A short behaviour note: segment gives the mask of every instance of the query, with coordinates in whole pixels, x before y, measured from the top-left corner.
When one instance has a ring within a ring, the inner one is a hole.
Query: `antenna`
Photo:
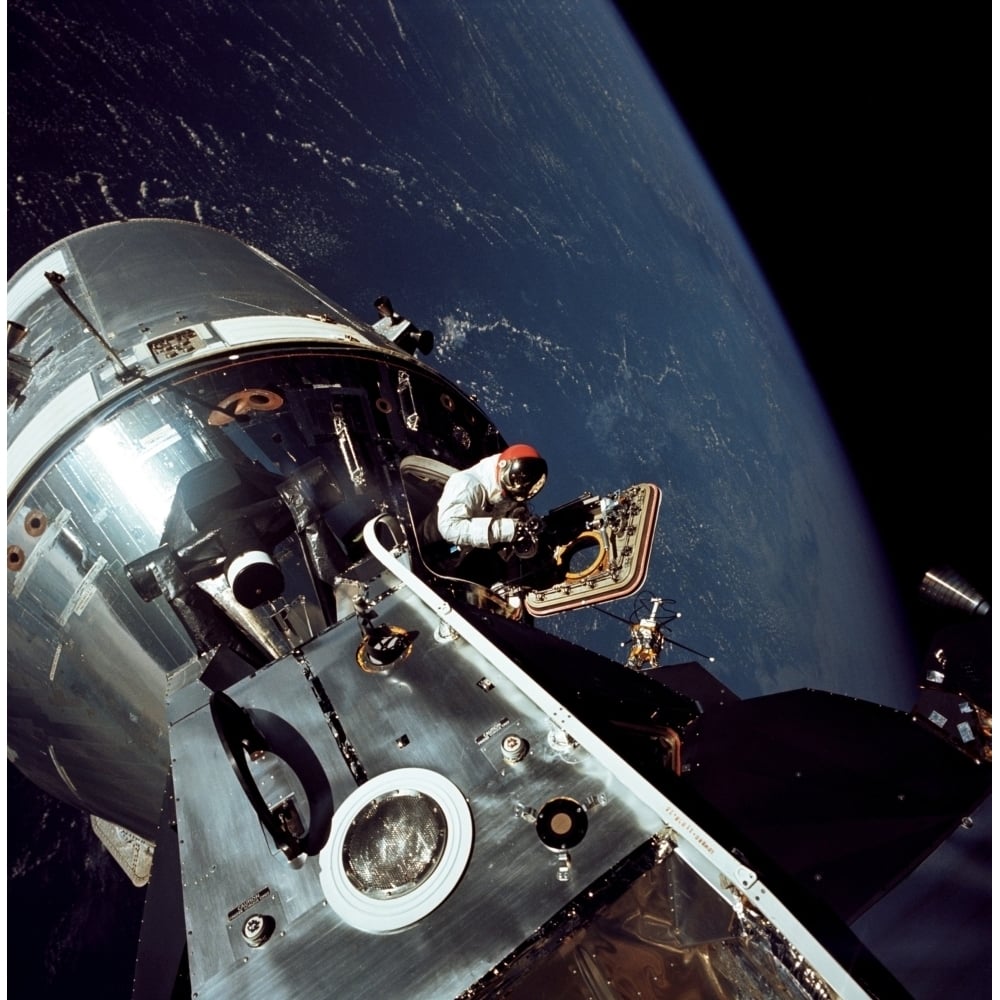
[[[63,287],[66,280],[65,276],[55,271],[43,273],[46,279],[58,295],[83,324],[86,330],[98,340],[108,356],[114,368],[117,379],[121,382],[126,383],[142,375],[141,369],[137,366],[127,366],[122,359],[106,339],[75,303]]]

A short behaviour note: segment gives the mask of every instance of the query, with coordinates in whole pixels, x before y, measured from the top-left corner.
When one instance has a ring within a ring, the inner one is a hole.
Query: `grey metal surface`
[[[299,659],[289,656],[228,692],[256,718],[270,712],[292,723],[321,761],[336,806],[356,787],[302,671],[306,666],[321,683],[369,777],[404,767],[424,767],[449,777],[469,801],[474,821],[474,845],[465,875],[448,900],[414,927],[391,934],[368,934],[344,923],[323,900],[315,855],[300,869],[291,868],[262,831],[222,751],[207,707],[180,721],[171,731],[193,981],[199,997],[248,995],[251,987],[262,996],[450,996],[471,985],[612,865],[661,829],[661,820],[588,753],[556,733],[545,715],[521,690],[464,641],[439,642],[435,637],[436,617],[403,590],[379,602],[379,620],[418,633],[410,655],[387,674],[366,673],[356,662],[361,635],[355,622],[345,622],[307,646]],[[541,842],[532,817],[546,802],[562,795],[586,805],[589,824],[583,841],[570,851],[569,880],[559,880],[559,855]],[[262,948],[252,949],[241,941],[235,924],[253,910],[277,919],[276,934]],[[516,764],[504,763],[500,740],[515,732],[529,743],[529,755]],[[266,888],[268,896],[233,920],[227,915]]]
[[[8,752],[32,782],[142,836],[155,837],[165,781],[171,767],[190,968],[197,997],[448,997],[488,982],[495,966],[535,937],[555,913],[570,914],[624,857],[668,834],[699,892],[737,912],[749,901],[793,930],[833,975],[842,974],[758,879],[588,731],[563,706],[449,609],[441,595],[399,562],[404,533],[380,541],[374,527],[405,523],[410,511],[398,464],[413,454],[461,468],[504,445],[488,418],[450,383],[386,343],[279,265],[228,237],[188,224],[152,221],[109,225],[62,241],[23,268],[10,285],[12,318],[22,326],[8,452]],[[327,873],[340,862],[327,840],[367,781],[401,771],[445,776],[469,805],[468,860],[449,896],[409,926],[387,933],[363,930],[327,897]],[[242,604],[226,571],[258,542],[280,574],[280,591]],[[390,626],[409,649],[384,670],[360,649],[361,626]],[[226,713],[257,728],[223,747]],[[504,737],[516,736],[530,748],[524,757],[501,750]],[[275,840],[275,815],[292,831]]]
[[[364,325],[286,268],[227,234],[204,226],[172,220],[145,219],[111,223],[76,233],[52,245],[19,269],[8,284],[8,319],[28,330],[16,350],[31,366],[31,377],[18,405],[8,413],[8,441],[12,440],[57,394],[81,374],[92,374],[101,397],[120,388],[108,352],[57,294],[45,274],[58,273],[65,279],[61,287],[126,365],[136,364],[148,375],[168,360],[168,347],[156,351],[157,340],[166,335],[232,317],[325,314],[375,341]],[[196,338],[177,340],[172,349],[184,355]],[[202,333],[202,343],[212,335]]]
[[[15,482],[8,494],[8,757],[49,793],[148,838],[155,830],[167,760],[165,697],[200,675],[220,647],[241,647],[250,668],[275,659],[322,630],[339,611],[322,608],[318,593],[353,556],[332,567],[316,535],[344,538],[364,512],[405,504],[394,464],[399,453],[432,452],[457,465],[472,461],[494,448],[499,436],[484,415],[451,384],[396,349],[277,264],[225,234],[186,223],[146,220],[98,227],[62,241],[22,268],[10,283],[11,316],[29,330],[16,349],[32,361],[31,377],[8,413],[8,469]],[[290,480],[288,536],[273,545],[287,585],[281,597],[264,608],[246,609],[235,602],[222,572],[193,584],[198,593],[185,598],[189,582],[175,575],[159,582],[164,596],[140,595],[125,569],[170,542],[174,549],[186,542],[167,524],[182,477],[213,460],[261,469],[277,483]],[[306,473],[312,461],[329,473],[319,487],[346,501],[325,527],[295,507],[297,485],[318,481]],[[143,374],[120,380],[106,351],[45,280],[43,272],[62,268],[75,302],[129,366],[137,364]],[[248,411],[227,415],[223,403],[250,392]],[[254,403],[254,390],[265,390],[281,404],[269,410]],[[179,328],[193,334],[173,341],[176,353],[155,347]],[[333,323],[300,315],[319,308]]]

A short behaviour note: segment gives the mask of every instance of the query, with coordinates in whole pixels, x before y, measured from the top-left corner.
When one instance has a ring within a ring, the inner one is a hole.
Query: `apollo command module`
[[[937,844],[988,790],[988,721],[977,705],[967,713],[973,741],[961,746],[906,714],[814,691],[741,701],[696,663],[659,668],[655,610],[643,617],[632,670],[546,632],[535,620],[637,593],[645,579],[661,496],[654,483],[579,498],[538,518],[504,589],[432,566],[416,534],[448,476],[508,444],[472,397],[263,253],[204,225],[148,219],[102,225],[60,240],[19,269],[8,290],[8,757],[34,784],[91,815],[99,835],[136,883],[149,883],[134,996],[311,997],[747,996],[890,996],[900,988],[844,925]],[[791,789],[774,763],[807,753],[813,769]]]

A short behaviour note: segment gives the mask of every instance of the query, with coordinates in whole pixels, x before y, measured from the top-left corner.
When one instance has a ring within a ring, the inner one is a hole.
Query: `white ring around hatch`
[[[330,837],[319,856],[321,886],[331,907],[346,922],[365,932],[384,933],[399,930],[418,922],[442,904],[460,882],[468,863],[473,843],[473,816],[464,795],[452,782],[439,773],[421,768],[403,768],[375,776],[353,791],[335,812]],[[391,875],[394,864],[401,873],[398,880],[411,879],[407,884],[366,888],[352,869],[352,840],[357,839],[360,826],[366,830],[378,824],[378,811],[387,803],[397,824],[400,803],[404,807],[411,801],[425,826],[428,818],[441,829],[437,844],[422,843],[422,851],[396,855],[397,846],[387,840],[378,844],[375,853]],[[428,855],[414,860],[414,853]]]

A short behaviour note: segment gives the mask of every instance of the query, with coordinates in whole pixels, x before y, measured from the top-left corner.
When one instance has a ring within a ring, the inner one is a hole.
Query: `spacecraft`
[[[98,226],[60,240],[20,268],[8,286],[8,757],[38,787],[92,815],[95,830],[135,884],[148,886],[134,997],[408,997],[853,997],[897,995],[901,988],[846,926],[944,839],[989,791],[989,707],[937,684],[932,708],[953,724],[812,690],[741,700],[696,662],[660,666],[659,597],[637,623],[630,664],[619,664],[546,631],[540,619],[638,593],[646,576],[661,496],[655,483],[581,497],[532,520],[533,536],[503,555],[512,572],[501,588],[438,566],[417,532],[449,475],[509,444],[473,397],[262,252],[210,227],[172,220],[135,220]]]

